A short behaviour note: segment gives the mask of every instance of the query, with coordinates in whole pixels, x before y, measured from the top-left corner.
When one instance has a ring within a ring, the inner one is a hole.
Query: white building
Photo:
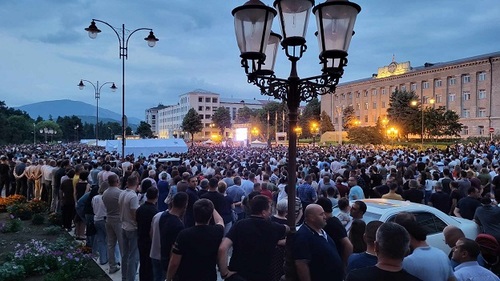
[[[178,103],[175,105],[160,106],[152,108],[146,110],[146,122],[150,124],[154,135],[160,138],[171,138],[180,137],[189,138],[188,134],[183,132],[181,127],[184,117],[191,108],[194,108],[200,116],[203,124],[203,129],[201,133],[195,135],[195,139],[200,140],[206,140],[210,138],[212,134],[218,134],[218,129],[211,127],[213,113],[221,106],[229,110],[232,122],[236,120],[238,110],[246,106],[251,109],[262,109],[267,100],[246,99],[234,98],[221,98],[219,94],[203,90],[196,90],[180,95]],[[233,132],[228,128],[225,133],[225,138],[233,138]]]

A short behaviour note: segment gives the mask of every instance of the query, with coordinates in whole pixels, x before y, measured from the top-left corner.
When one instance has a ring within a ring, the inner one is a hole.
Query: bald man
[[[293,246],[294,248],[293,253],[298,276],[300,281],[324,281],[322,280],[341,281],[344,277],[344,268],[342,260],[332,239],[323,229],[326,224],[326,216],[322,207],[317,204],[309,204],[305,209],[305,219],[304,223],[297,232]]]
[[[448,256],[450,260],[452,267],[454,268],[460,264],[456,261],[452,259],[453,252],[453,248],[455,247],[458,240],[466,238],[464,232],[459,228],[457,226],[449,225],[443,229],[443,233],[445,242],[451,249],[449,254]],[[477,262],[482,266],[485,264],[484,260],[481,254],[477,258]]]

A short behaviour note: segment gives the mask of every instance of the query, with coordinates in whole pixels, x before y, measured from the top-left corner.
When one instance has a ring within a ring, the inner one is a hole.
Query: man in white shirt
[[[500,279],[493,273],[487,269],[479,265],[477,261],[477,258],[480,253],[480,248],[478,244],[473,240],[465,238],[460,238],[456,243],[453,249],[452,259],[459,264],[455,269],[454,275],[458,281],[478,280],[485,281],[499,281]]]
[[[129,176],[127,179],[127,188],[120,194],[118,202],[120,207],[120,216],[122,224],[122,237],[123,241],[122,264],[122,275],[126,276],[125,280],[134,281],[136,275],[139,262],[138,240],[136,215],[136,211],[139,207],[138,198],[136,192],[138,185],[138,178],[135,176]]]

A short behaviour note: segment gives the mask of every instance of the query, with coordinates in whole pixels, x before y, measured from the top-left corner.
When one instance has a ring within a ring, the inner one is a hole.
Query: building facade
[[[219,94],[202,90],[197,90],[180,95],[178,103],[174,105],[160,106],[152,108],[146,110],[146,119],[148,124],[150,124],[154,135],[159,138],[190,138],[190,135],[182,131],[182,124],[184,117],[191,108],[194,108],[201,118],[203,126],[203,131],[195,135],[195,140],[207,140],[211,138],[212,134],[219,134],[218,129],[212,125],[212,114],[220,107],[225,107],[230,112],[231,120],[234,123],[236,119],[238,110],[246,106],[251,109],[261,109],[266,101],[251,99],[221,98]],[[233,138],[233,132],[228,128],[225,132],[225,138]]]
[[[419,97],[423,107],[433,106],[435,107],[442,106],[457,113],[463,126],[461,137],[465,138],[471,136],[489,136],[491,129],[497,133],[500,128],[500,52],[496,52],[442,63],[428,63],[418,67],[411,67],[410,62],[397,63],[394,59],[389,65],[379,68],[377,73],[369,78],[338,84],[336,92],[321,97],[321,110],[328,112],[337,131],[341,122],[343,109],[351,105],[359,122],[360,126],[375,126],[378,119],[386,120],[390,96],[395,90],[406,91],[412,91]]]

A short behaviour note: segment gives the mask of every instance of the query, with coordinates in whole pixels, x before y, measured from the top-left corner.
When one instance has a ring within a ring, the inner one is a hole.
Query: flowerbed
[[[74,241],[63,238],[58,238],[55,242],[51,243],[43,240],[37,240],[33,239],[29,242],[25,244],[16,244],[15,251],[11,256],[7,257],[7,262],[0,266],[0,280],[10,281],[18,280],[22,280],[27,277],[32,276],[47,274],[43,279],[47,281],[52,280],[71,280],[77,278],[82,277],[89,262],[92,262],[91,255],[84,252],[82,248]]]
[[[11,195],[9,196],[0,198],[0,212],[5,212],[7,211],[7,207],[15,204],[20,203],[26,202],[26,197],[25,197],[21,195]]]

